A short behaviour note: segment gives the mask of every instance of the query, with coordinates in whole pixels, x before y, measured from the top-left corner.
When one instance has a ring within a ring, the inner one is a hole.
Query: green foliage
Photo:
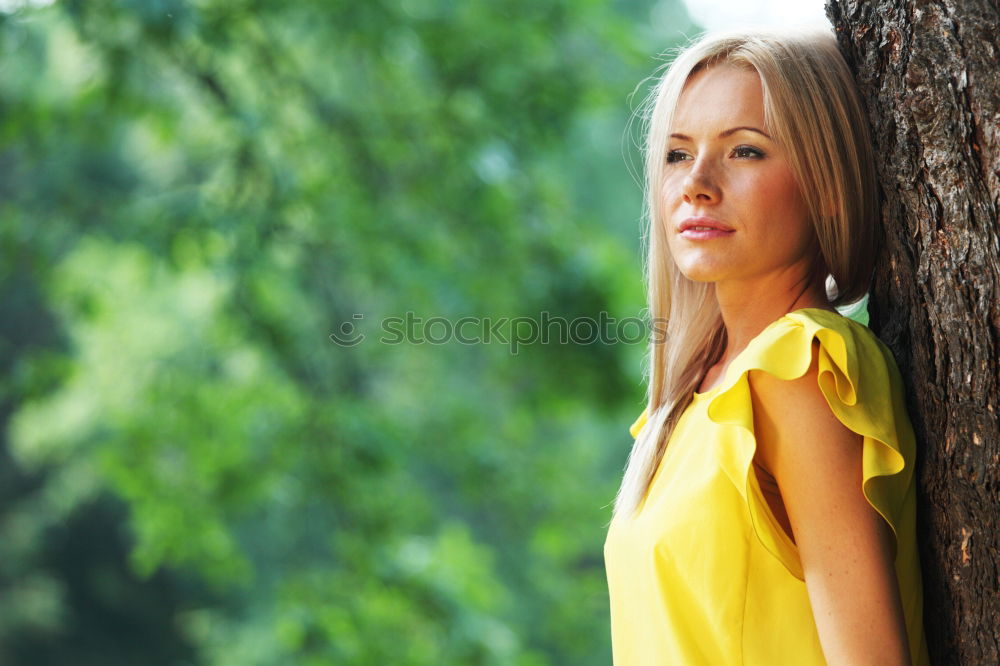
[[[607,344],[482,344],[384,343],[379,323],[388,317],[559,317],[636,316],[642,304],[638,249],[639,192],[621,160],[631,92],[656,64],[651,57],[691,27],[672,4],[526,1],[456,3],[428,0],[359,2],[250,0],[65,0],[0,16],[0,223],[4,447],[8,451],[0,577],[7,601],[0,616],[0,662],[40,663],[150,664],[607,664],[610,654],[602,547],[609,509],[630,440],[625,429],[641,405],[641,345]],[[340,347],[328,336],[355,322],[365,341]],[[103,536],[101,551],[80,544],[87,529]],[[153,648],[138,653],[130,636]]]

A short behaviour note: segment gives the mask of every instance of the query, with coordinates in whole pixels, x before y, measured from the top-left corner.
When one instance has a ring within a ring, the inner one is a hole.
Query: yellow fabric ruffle
[[[634,438],[637,438],[640,431],[647,421],[647,411],[645,408],[636,420],[629,428],[630,435]]]

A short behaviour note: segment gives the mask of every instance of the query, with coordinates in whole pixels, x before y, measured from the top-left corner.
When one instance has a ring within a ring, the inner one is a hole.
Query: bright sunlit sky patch
[[[698,24],[709,30],[766,26],[806,26],[829,27],[829,21],[826,19],[823,0],[683,0],[692,19]]]
[[[34,6],[45,6],[53,3],[55,0],[0,0],[0,12],[9,13],[25,7]]]

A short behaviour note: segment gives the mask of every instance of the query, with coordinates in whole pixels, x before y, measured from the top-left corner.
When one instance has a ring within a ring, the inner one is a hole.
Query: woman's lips
[[[685,219],[681,224],[679,232],[682,237],[691,240],[706,240],[725,237],[734,233],[734,230],[719,222],[711,218],[699,217]]]

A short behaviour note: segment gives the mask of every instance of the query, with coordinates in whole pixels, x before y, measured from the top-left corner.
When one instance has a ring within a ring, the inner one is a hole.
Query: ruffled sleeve
[[[915,441],[905,405],[901,379],[891,352],[869,329],[838,314],[818,309],[806,309],[787,314],[760,333],[731,363],[717,391],[713,391],[707,412],[710,419],[721,426],[718,453],[721,466],[746,501],[758,540],[797,578],[804,579],[797,548],[773,515],[761,491],[751,464],[756,447],[748,371],[760,370],[787,381],[806,374],[812,361],[813,340],[818,340],[818,384],[834,415],[849,429],[863,436],[863,492],[868,502],[888,521],[898,542],[903,506],[913,480]]]

